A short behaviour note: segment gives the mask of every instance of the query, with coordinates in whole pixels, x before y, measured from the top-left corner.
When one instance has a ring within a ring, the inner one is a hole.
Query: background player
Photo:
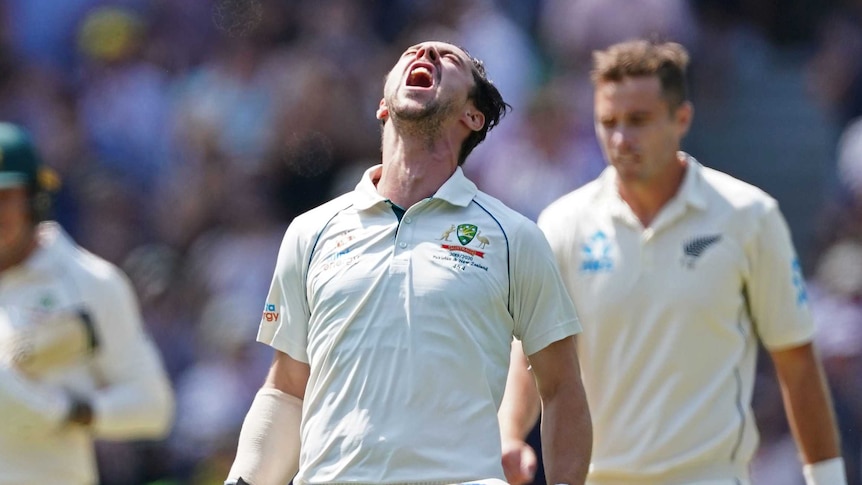
[[[76,246],[57,223],[45,220],[49,206],[48,188],[56,182],[44,168],[27,134],[16,125],[0,122],[0,415],[0,484],[42,484],[55,483],[89,485],[98,481],[92,439],[122,440],[165,437],[170,427],[173,410],[172,390],[156,350],[144,332],[133,288],[118,268]]]
[[[589,484],[748,484],[748,466],[759,441],[751,406],[759,341],[768,351],[780,382],[786,411],[810,485],[841,485],[845,480],[830,397],[812,341],[814,331],[799,266],[786,224],[774,199],[757,188],[699,164],[692,156],[678,150],[694,116],[684,85],[688,54],[680,44],[633,41],[615,45],[594,54],[595,129],[609,167],[594,181],[553,203],[540,215],[539,224],[548,237],[585,328],[577,343],[595,431],[594,449],[588,480]],[[532,386],[521,385],[521,393],[507,393],[503,429],[524,432],[524,418],[537,413]],[[511,379],[525,381],[527,374],[523,365],[513,371]],[[512,451],[513,462],[521,455]]]

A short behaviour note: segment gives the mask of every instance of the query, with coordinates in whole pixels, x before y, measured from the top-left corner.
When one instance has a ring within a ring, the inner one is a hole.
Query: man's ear
[[[484,126],[485,122],[485,115],[480,111],[474,107],[470,105],[465,111],[462,117],[462,121],[473,131],[477,131],[481,130]]]
[[[387,121],[389,114],[388,107],[386,106],[385,99],[380,99],[378,110],[376,112],[376,118],[383,121]]]
[[[675,115],[676,121],[680,138],[686,135],[690,128],[694,115],[694,108],[692,102],[687,101],[677,108]]]

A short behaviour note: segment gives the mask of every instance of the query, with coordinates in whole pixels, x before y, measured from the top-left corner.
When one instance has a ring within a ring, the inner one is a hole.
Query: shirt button
[[[398,247],[405,248],[407,247],[407,243],[405,242],[400,242]]]
[[[412,221],[413,220],[409,217],[405,217],[404,220],[404,221],[406,224],[410,224]]]

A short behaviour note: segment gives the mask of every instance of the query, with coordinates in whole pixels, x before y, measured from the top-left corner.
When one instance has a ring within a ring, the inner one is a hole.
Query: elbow
[[[175,403],[173,391],[166,382],[164,385],[154,386],[143,393],[137,393],[133,396],[126,396],[122,403],[112,402],[113,406],[103,402],[96,409],[96,419],[93,424],[96,434],[102,439],[135,440],[159,440],[167,437],[173,426],[175,414]],[[107,410],[113,407],[113,411]]]
[[[173,427],[176,410],[176,406],[174,396],[170,387],[166,386],[159,394],[154,397],[149,407],[150,411],[150,415],[140,430],[142,438],[151,439],[163,439],[169,434]]]

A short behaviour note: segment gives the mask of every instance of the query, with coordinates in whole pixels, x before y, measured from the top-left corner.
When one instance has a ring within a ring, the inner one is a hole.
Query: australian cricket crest
[[[457,226],[456,233],[457,238],[461,244],[465,246],[471,242],[475,238],[478,229],[476,225],[472,224],[461,224]]]
[[[448,238],[453,232],[459,244],[452,244],[442,243],[441,247],[449,251],[448,255],[439,257],[438,259],[455,262],[455,267],[463,270],[469,267],[477,267],[487,271],[487,267],[481,264],[476,262],[474,258],[484,258],[486,254],[485,248],[491,244],[491,240],[483,234],[476,224],[453,224],[447,229],[443,231],[439,240],[450,241]],[[467,247],[472,242],[475,248]]]

